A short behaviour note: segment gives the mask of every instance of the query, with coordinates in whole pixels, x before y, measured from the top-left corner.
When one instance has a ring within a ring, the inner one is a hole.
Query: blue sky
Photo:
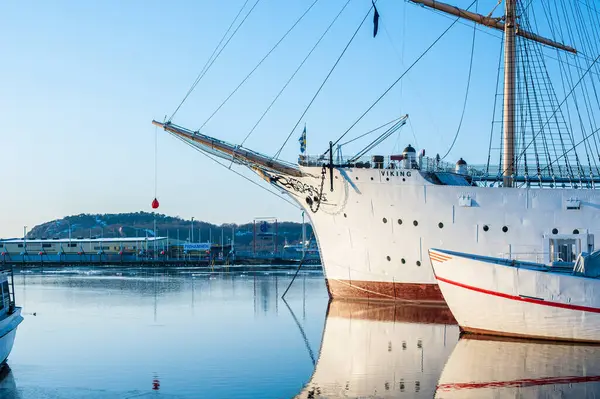
[[[158,195],[163,213],[213,222],[246,222],[261,216],[273,216],[283,220],[300,220],[300,211],[220,166],[150,124],[171,114],[183,97],[244,0],[161,1],[139,0],[73,1],[1,2],[0,47],[3,56],[0,64],[1,156],[0,237],[17,236],[28,226],[72,214],[149,211],[154,194],[154,138],[158,132]],[[297,160],[299,135],[306,122],[309,153],[322,153],[329,141],[337,138],[453,20],[400,0],[379,0],[380,32],[374,40],[371,14],[281,155],[289,161]],[[461,114],[471,46],[472,24],[457,24],[382,102],[352,132],[350,138],[408,112],[410,122],[378,151],[385,155],[397,151],[409,143],[430,153],[445,153],[453,138]],[[262,0],[172,121],[196,130],[314,0]],[[203,132],[239,144],[339,10],[347,0],[320,0],[291,34],[223,108],[206,125]],[[346,43],[370,7],[370,0],[352,0],[333,28],[245,145],[272,156],[284,141]],[[461,133],[448,161],[464,157],[470,164],[486,161],[500,41],[498,32],[477,32],[471,92]],[[496,1],[479,1],[487,14]],[[471,1],[455,0],[457,5],[466,7]],[[361,142],[345,151],[359,150]]]

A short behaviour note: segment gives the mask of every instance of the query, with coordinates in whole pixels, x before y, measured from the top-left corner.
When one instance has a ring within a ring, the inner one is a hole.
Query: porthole
[[[347,218],[347,214],[345,213],[342,215],[346,218]]]
[[[336,174],[335,179],[338,179],[338,176]]]
[[[557,228],[553,228],[552,230],[552,234],[558,234],[558,229]]]
[[[407,180],[404,178],[401,180],[404,182]]]
[[[372,177],[369,179],[372,181],[375,179]]]
[[[416,265],[419,266],[421,266],[421,262],[420,261],[416,261]]]
[[[306,202],[308,205],[312,205],[313,201],[311,197],[306,197]]]
[[[389,177],[386,177],[386,181],[389,181]]]
[[[507,226],[503,226],[502,229],[502,230],[505,234],[508,230],[508,227]]]
[[[357,180],[359,180],[359,177],[357,176],[354,178]]]
[[[315,197],[314,195],[313,200],[315,203],[319,202],[319,199],[316,195]]]
[[[387,219],[385,217],[382,219],[383,223],[387,223]]]
[[[418,221],[414,220],[413,223],[414,226],[418,226]]]
[[[402,264],[405,264],[406,262],[404,258],[402,258],[401,261]]]
[[[580,233],[578,229],[574,229],[573,232],[573,234],[579,234]]]
[[[403,223],[401,219],[397,219],[399,220],[397,221],[399,225],[403,225],[401,224]]]
[[[483,228],[483,229],[486,233],[489,229],[489,226],[488,225],[484,225]]]
[[[391,261],[391,257],[389,256],[388,256],[385,258],[389,261]]]
[[[439,224],[438,222],[438,226],[441,230],[444,226],[444,225],[441,221]]]

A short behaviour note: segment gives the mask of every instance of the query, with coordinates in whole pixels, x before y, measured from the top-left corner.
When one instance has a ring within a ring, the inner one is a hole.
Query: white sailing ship
[[[250,168],[271,185],[286,192],[310,217],[318,244],[328,288],[332,297],[355,297],[385,300],[443,301],[442,296],[428,263],[427,249],[437,247],[489,256],[500,256],[535,261],[571,260],[572,254],[593,250],[600,228],[600,192],[595,189],[600,177],[596,115],[600,107],[596,94],[598,79],[598,30],[583,19],[598,17],[579,2],[567,2],[584,16],[554,20],[547,31],[552,40],[534,34],[533,10],[557,13],[554,2],[537,2],[537,9],[527,2],[504,0],[504,16],[482,15],[432,0],[409,1],[502,32],[503,60],[497,79],[504,88],[496,113],[501,115],[501,132],[492,131],[488,159],[498,159],[480,168],[469,167],[462,158],[454,165],[429,157],[409,145],[399,155],[362,157],[406,122],[406,117],[401,118],[356,156],[344,158],[336,140],[321,156],[300,156],[297,165],[178,126],[171,121],[152,123],[204,152]],[[563,86],[560,91],[554,88],[544,58],[549,52],[560,61],[555,69]],[[558,23],[572,29],[577,24],[579,36],[556,29]],[[496,153],[491,144],[496,135],[500,144]],[[561,42],[581,45],[583,49],[576,49]],[[575,94],[585,98],[576,102]]]
[[[435,391],[438,379],[446,361],[458,340],[459,331],[451,314],[446,306],[407,305],[403,306],[380,302],[332,300],[328,309],[319,356],[311,379],[295,398],[365,398],[369,397],[386,398],[408,397],[413,398],[432,398]]]

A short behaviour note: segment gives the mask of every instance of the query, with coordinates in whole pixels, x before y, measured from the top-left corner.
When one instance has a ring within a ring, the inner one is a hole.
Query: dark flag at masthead
[[[373,3],[374,12],[373,25],[374,23],[373,37],[376,37],[378,31],[379,19],[379,14],[375,5],[374,0]]]

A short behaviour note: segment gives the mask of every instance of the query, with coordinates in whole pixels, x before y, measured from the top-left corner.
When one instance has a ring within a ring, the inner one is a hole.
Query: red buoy
[[[151,206],[152,206],[153,209],[157,209],[159,206],[159,202],[156,197],[152,202]]]
[[[39,255],[42,256],[43,254],[42,250],[41,252],[40,250]]]

